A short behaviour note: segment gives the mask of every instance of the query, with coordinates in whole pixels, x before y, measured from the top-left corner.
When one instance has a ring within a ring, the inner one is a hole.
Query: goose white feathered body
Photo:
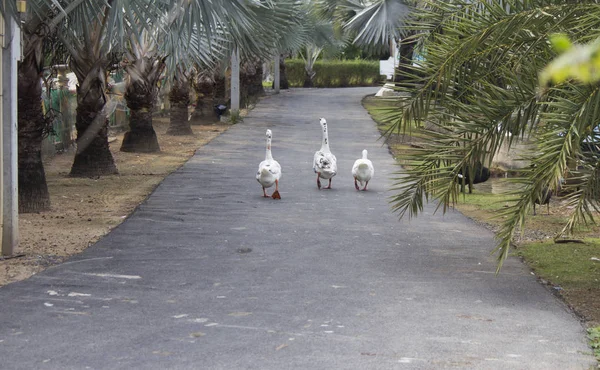
[[[265,159],[259,165],[256,177],[257,181],[262,185],[264,197],[267,197],[265,189],[276,185],[276,189],[272,196],[274,199],[280,199],[278,188],[278,183],[281,176],[281,166],[277,161],[273,159],[271,151],[271,146],[272,134],[270,129],[266,133],[267,139]]]
[[[329,186],[325,188],[331,188],[331,180],[337,173],[337,160],[334,154],[330,151],[329,144],[327,124],[325,118],[321,118],[320,121],[323,133],[322,138],[322,144],[320,150],[315,152],[313,162],[313,169],[316,174],[317,172],[317,184],[320,189],[320,183],[319,178],[329,180]]]
[[[337,160],[335,156],[330,152],[320,150],[315,153],[314,158],[313,169],[315,173],[318,173],[320,178],[326,179],[330,179],[336,175],[337,171]]]
[[[281,168],[278,162],[272,159],[266,159],[259,164],[259,169],[256,176],[257,181],[265,188],[269,188],[273,186],[275,182],[279,180],[281,176]]]
[[[363,190],[366,190],[368,183],[374,175],[374,168],[372,163],[367,157],[368,153],[366,149],[362,153],[362,158],[356,160],[353,166],[352,170],[352,174],[355,180],[355,186],[358,191],[359,189],[357,182],[363,187]]]

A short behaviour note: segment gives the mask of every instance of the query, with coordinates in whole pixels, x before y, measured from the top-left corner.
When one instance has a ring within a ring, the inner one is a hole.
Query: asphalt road
[[[85,252],[30,279],[0,288],[0,369],[275,369],[587,369],[595,363],[586,342],[584,328],[566,306],[536,280],[518,259],[508,260],[499,276],[495,276],[495,257],[489,254],[494,245],[492,234],[458,213],[434,214],[432,205],[417,219],[399,221],[388,205],[393,175],[398,169],[360,101],[364,95],[376,92],[376,88],[352,89],[298,89],[265,98],[245,120],[200,149],[188,163],[167,178],[125,222]],[[320,116],[328,119],[331,149],[338,159],[339,174],[333,179],[333,190],[317,190],[311,160],[321,141]],[[273,156],[284,168],[280,188],[282,200],[265,199],[254,177],[259,162],[264,158],[265,129],[273,130]],[[377,171],[367,193],[355,191],[350,167],[366,147]]]

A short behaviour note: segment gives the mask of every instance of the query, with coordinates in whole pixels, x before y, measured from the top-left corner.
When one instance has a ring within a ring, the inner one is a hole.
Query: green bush
[[[380,84],[381,80],[378,61],[357,60],[325,60],[323,61],[317,61],[314,66],[314,70],[316,74],[313,80],[313,87],[344,87],[371,86]],[[305,76],[305,62],[301,59],[287,59],[285,62],[287,78],[291,87],[300,87],[304,86]]]

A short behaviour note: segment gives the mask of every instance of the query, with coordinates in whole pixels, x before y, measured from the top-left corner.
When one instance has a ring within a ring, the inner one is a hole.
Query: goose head
[[[271,147],[272,133],[270,129],[269,128],[266,132],[266,159],[272,159],[271,151]]]

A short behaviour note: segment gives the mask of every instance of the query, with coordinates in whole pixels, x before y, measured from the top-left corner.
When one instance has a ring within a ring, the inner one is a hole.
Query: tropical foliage
[[[405,26],[412,16],[410,5],[415,1],[405,0],[376,0],[372,1],[354,0],[319,0],[319,7],[322,15],[330,19],[341,27],[352,44],[373,54],[392,53],[391,46],[397,44],[399,59],[398,70],[403,71],[409,69],[412,63],[415,44],[413,37],[415,31]],[[397,74],[397,80],[402,74]]]
[[[163,0],[32,0],[27,2],[27,14],[19,16],[23,20],[24,58],[19,67],[19,191],[21,212],[35,212],[47,209],[50,205],[40,151],[42,139],[48,132],[50,120],[42,114],[41,103],[40,75],[49,59],[47,51],[63,50],[62,59],[54,58],[52,64],[66,63],[66,56],[78,80],[77,134],[77,152],[71,171],[72,176],[98,176],[116,173],[117,169],[108,148],[106,115],[112,110],[106,94],[107,87],[106,74],[109,69],[125,67],[129,74],[126,98],[132,110],[133,127],[124,150],[145,151],[157,150],[158,146],[152,133],[151,112],[156,97],[158,80],[163,79],[187,83],[192,67],[210,68],[228,57],[225,48],[235,45],[247,54],[273,55],[272,49],[290,45],[297,48],[306,40],[290,30],[303,23],[293,16],[300,5],[297,1],[282,1],[216,0],[211,1]],[[19,17],[14,2],[0,3],[0,9],[6,16]],[[185,103],[185,119],[189,97],[174,90],[178,105]],[[50,42],[60,40],[60,45]],[[184,92],[190,86],[182,86]]]
[[[571,217],[560,234],[575,232],[578,225],[594,221],[594,212],[598,211],[600,163],[598,159],[600,100],[598,86],[567,79],[560,83],[539,88],[538,74],[556,55],[549,41],[551,34],[563,33],[576,43],[585,43],[598,37],[600,7],[597,1],[568,2],[552,0],[490,1],[484,0],[466,1],[423,1],[411,9],[412,17],[406,25],[423,58],[401,72],[404,82],[396,84],[401,96],[394,100],[395,108],[389,110],[386,119],[396,132],[411,131],[416,126],[428,143],[424,148],[412,152],[405,158],[410,164],[405,175],[398,177],[393,205],[398,214],[413,216],[421,211],[425,200],[438,202],[438,209],[446,210],[459,200],[460,186],[457,180],[460,172],[471,171],[481,164],[488,165],[503,144],[511,146],[523,139],[533,140],[537,145],[527,155],[531,164],[516,181],[519,189],[512,194],[514,201],[498,215],[504,220],[498,235],[499,242],[497,247],[499,268],[511,249],[511,242],[522,227],[534,203],[547,191],[565,193]]]
[[[6,8],[2,7],[2,12],[7,16],[20,18],[22,23],[23,57],[18,67],[18,178],[19,212],[37,212],[49,209],[50,201],[41,154],[42,139],[50,133],[53,119],[52,114],[44,115],[41,104],[42,90],[41,77],[47,63],[64,62],[66,54],[64,49],[59,45],[56,35],[57,28],[71,12],[80,10],[86,4],[83,0],[61,1],[32,0],[28,2],[27,12],[19,16],[14,6],[15,2],[8,2]]]

